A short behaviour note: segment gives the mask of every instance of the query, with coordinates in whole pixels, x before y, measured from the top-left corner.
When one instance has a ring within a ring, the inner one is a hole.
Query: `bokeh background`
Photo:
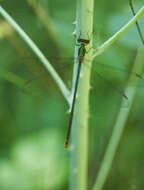
[[[67,103],[49,74],[27,46],[10,25],[0,16],[0,190],[64,190],[68,189],[69,181],[69,151],[64,149],[64,142],[69,119]],[[120,102],[122,97],[121,90],[123,90],[133,64],[137,48],[142,45],[135,26],[133,26],[110,48],[102,55],[96,58],[93,64],[91,83],[90,104],[89,135],[89,169],[88,174],[89,180],[88,189],[91,189],[96,175],[99,168],[120,106]],[[75,29],[74,21],[75,21],[76,1],[58,0],[39,0],[35,1],[21,0],[2,0],[0,3],[5,9],[16,21],[39,47],[65,82],[69,89],[71,88],[73,61],[75,38],[72,34]],[[107,181],[105,185],[104,189],[130,190],[137,190],[144,189],[144,153],[143,149],[144,145],[144,120],[143,116],[144,110],[144,104],[143,100],[144,92],[144,80],[141,80],[126,124],[124,133]],[[117,1],[113,0],[105,1],[107,0],[95,1],[94,16],[94,30],[93,34],[94,46],[96,47],[106,40],[126,23],[132,16],[127,0],[121,0]],[[138,0],[133,2],[137,11],[143,4],[144,0]],[[144,15],[139,21],[144,35]],[[101,79],[96,75],[98,71],[102,74]]]

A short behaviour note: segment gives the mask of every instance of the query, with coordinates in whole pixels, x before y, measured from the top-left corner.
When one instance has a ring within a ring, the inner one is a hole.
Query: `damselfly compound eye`
[[[82,43],[89,44],[90,42],[90,40],[78,38],[77,41],[78,43]]]

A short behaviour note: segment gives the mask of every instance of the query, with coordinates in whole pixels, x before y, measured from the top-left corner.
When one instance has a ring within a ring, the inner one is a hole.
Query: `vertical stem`
[[[127,104],[127,100],[123,98],[123,99],[119,113],[113,130],[112,135],[108,144],[103,160],[99,171],[94,185],[93,190],[102,190],[107,178],[112,165],[113,160],[115,155],[124,130],[125,124],[132,106],[132,105],[136,91],[136,86],[132,86],[131,87],[131,83],[135,83],[135,85],[138,83],[139,79],[140,78],[135,77],[134,79],[133,76],[130,76],[126,89],[126,94],[128,97],[128,104],[129,102],[128,108],[124,108],[124,104],[125,106]],[[143,46],[139,48],[135,62],[133,68],[133,72],[139,73],[141,75],[143,70],[144,64],[143,66],[144,54],[144,48]]]
[[[71,161],[71,168],[70,189],[73,190],[86,190],[87,188],[88,166],[88,127],[89,105],[89,101],[90,79],[90,69],[88,69],[82,65],[80,77],[78,87],[76,102],[74,111],[74,115],[72,129],[72,140]],[[94,0],[77,0],[77,5],[76,32],[77,40],[78,38],[85,39],[90,39],[90,44],[86,46],[88,53],[86,53],[85,57],[84,62],[86,62],[86,60],[90,60],[92,56],[92,50],[90,47],[92,46],[92,42],[93,20],[93,12]],[[75,56],[76,58],[78,54],[78,47],[76,47]],[[90,67],[92,61],[88,61],[87,63]],[[74,79],[76,77],[75,73],[74,75]]]

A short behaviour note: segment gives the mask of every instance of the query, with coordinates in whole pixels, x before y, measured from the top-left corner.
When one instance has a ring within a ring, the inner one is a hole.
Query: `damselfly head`
[[[79,43],[89,44],[90,42],[90,40],[86,39],[84,39],[78,38],[77,41]]]

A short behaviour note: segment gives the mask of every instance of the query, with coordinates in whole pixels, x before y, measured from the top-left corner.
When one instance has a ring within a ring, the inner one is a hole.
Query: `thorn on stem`
[[[125,93],[123,93],[123,97],[128,100],[128,98]]]

